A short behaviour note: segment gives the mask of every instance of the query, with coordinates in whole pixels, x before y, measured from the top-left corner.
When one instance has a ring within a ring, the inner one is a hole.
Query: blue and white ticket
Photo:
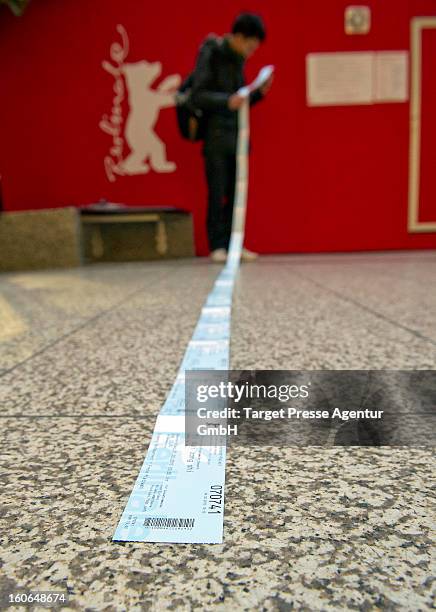
[[[210,436],[206,447],[190,446],[185,434],[185,371],[199,369],[228,370],[232,295],[243,243],[247,187],[248,103],[244,102],[239,111],[239,126],[237,160],[237,185],[233,216],[232,232],[227,260],[206,300],[191,340],[188,344],[177,377],[159,414],[146,457],[113,537],[117,541],[163,542],[174,543],[223,543],[224,494],[226,447],[222,445],[222,437],[216,446],[210,446]]]
[[[114,536],[113,540],[130,541],[187,543],[221,543],[223,535],[224,493],[226,447],[222,445],[200,447],[187,445],[185,437],[185,371],[193,369],[229,369],[230,305],[222,306],[220,298],[218,307],[213,299],[204,307],[192,338],[188,345],[177,377],[159,414],[147,454]],[[219,286],[216,295],[221,296],[223,290],[231,295],[233,284],[226,281],[224,285]]]
[[[185,445],[184,432],[162,431],[157,427],[153,434],[146,458],[137,479],[113,539],[126,541],[188,543],[221,543],[223,530],[225,466],[226,446],[189,447]]]

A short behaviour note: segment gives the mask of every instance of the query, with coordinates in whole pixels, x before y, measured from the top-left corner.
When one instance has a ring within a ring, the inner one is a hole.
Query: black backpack
[[[197,73],[195,68],[185,79],[177,91],[176,96],[176,112],[178,127],[182,137],[193,142],[198,141],[203,139],[205,134],[206,120],[204,112],[193,104],[191,97],[191,90]],[[215,35],[211,35],[205,41],[200,49],[199,56],[204,53],[209,53],[221,43],[221,39]]]

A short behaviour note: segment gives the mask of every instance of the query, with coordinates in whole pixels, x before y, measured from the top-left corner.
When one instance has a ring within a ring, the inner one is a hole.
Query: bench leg
[[[104,245],[101,231],[101,227],[98,225],[94,225],[92,229],[91,245],[92,253],[93,257],[97,258],[101,258],[104,253]]]
[[[168,242],[166,229],[164,221],[158,220],[156,227],[156,236],[155,234],[156,248],[157,252],[161,255],[165,255],[168,250]]]

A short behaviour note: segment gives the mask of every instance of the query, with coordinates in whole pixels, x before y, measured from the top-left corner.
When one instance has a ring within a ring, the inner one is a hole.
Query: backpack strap
[[[200,61],[200,58],[204,60],[205,57],[212,58],[214,52],[221,47],[223,42],[223,38],[215,34],[209,34],[203,41],[200,47],[197,61]]]

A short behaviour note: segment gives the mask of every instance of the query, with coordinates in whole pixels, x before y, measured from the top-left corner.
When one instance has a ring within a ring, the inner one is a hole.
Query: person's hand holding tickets
[[[229,97],[228,102],[228,106],[230,110],[235,110],[239,109],[249,93],[258,88],[263,96],[269,91],[272,83],[274,67],[270,65],[262,68],[254,81],[249,86],[245,86]]]

